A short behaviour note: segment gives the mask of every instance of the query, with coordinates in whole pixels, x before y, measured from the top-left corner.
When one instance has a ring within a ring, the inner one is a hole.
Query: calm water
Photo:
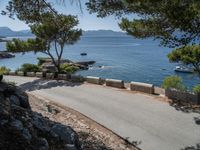
[[[95,60],[96,64],[87,71],[81,71],[76,74],[86,75],[97,76],[104,78],[110,78],[121,79],[127,81],[138,81],[143,82],[152,83],[156,85],[161,85],[164,78],[167,76],[176,74],[173,70],[177,64],[170,64],[166,56],[170,51],[170,49],[158,46],[159,42],[150,39],[146,40],[141,40],[130,37],[82,37],[82,39],[76,44],[72,46],[66,46],[64,51],[63,57],[71,60],[76,61]],[[6,66],[14,70],[24,63],[37,63],[37,56],[44,56],[40,53],[36,54],[32,53],[28,53],[24,55],[18,53],[14,59],[8,59],[0,60],[0,66]],[[179,73],[178,75],[182,77],[185,84],[190,87],[200,83],[200,77],[188,74]],[[5,44],[0,42],[0,50],[5,50]],[[86,56],[80,56],[80,52],[85,52],[89,54]],[[101,70],[98,66],[104,66]]]

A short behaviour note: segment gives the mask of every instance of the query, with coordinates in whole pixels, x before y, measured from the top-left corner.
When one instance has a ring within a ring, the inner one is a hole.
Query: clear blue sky
[[[52,4],[60,13],[67,14],[77,15],[80,21],[79,28],[81,28],[84,30],[92,30],[105,29],[109,30],[120,31],[120,29],[118,25],[119,20],[115,19],[115,17],[113,16],[108,17],[101,19],[103,18],[97,18],[95,14],[88,14],[90,13],[86,10],[85,1],[87,0],[81,0],[83,13],[82,14],[78,6],[75,1],[71,6],[70,1],[71,0],[66,0],[65,4],[59,4],[58,0],[47,0],[52,3]],[[0,27],[5,26],[6,26],[16,31],[21,30],[28,29],[28,26],[24,23],[20,21],[17,19],[14,20],[9,18],[8,16],[4,16],[0,15]],[[1,0],[0,5],[0,11],[5,9],[6,3],[7,5],[7,0]]]

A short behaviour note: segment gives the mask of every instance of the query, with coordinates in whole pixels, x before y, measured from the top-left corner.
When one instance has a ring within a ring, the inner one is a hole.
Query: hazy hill
[[[101,37],[110,36],[127,36],[127,34],[122,32],[118,32],[110,30],[90,30],[86,31],[83,31],[83,36],[96,36],[94,37],[99,36],[103,36]]]
[[[90,30],[88,31],[83,31],[83,36],[93,36],[98,37],[113,36],[127,36],[126,34],[122,32],[118,32],[110,30]],[[14,31],[7,27],[0,27],[0,37],[5,37],[20,36],[31,36],[33,35],[30,30],[24,30],[18,31]]]
[[[1,36],[5,37],[20,36],[30,36],[33,34],[29,31],[31,30],[14,31],[7,27],[0,27],[0,38]]]

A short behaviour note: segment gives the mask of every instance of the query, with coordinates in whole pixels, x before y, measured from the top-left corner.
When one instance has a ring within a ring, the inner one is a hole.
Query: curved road
[[[5,79],[11,81],[15,81],[23,89],[41,98],[45,98],[52,101],[65,105],[74,109],[91,118],[97,122],[105,126],[121,136],[128,139],[129,141],[138,143],[138,147],[144,150],[179,150],[184,149],[189,146],[195,146],[196,144],[200,144],[200,125],[195,123],[195,118],[199,118],[200,114],[192,113],[185,113],[181,111],[177,111],[174,107],[169,106],[169,104],[161,101],[158,101],[156,97],[139,93],[129,92],[124,90],[89,84],[74,84],[63,81],[54,81],[42,80],[37,78],[6,76]]]

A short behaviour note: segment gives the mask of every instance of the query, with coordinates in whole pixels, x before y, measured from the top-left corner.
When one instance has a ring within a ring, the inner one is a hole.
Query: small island
[[[9,40],[4,39],[7,37],[3,36],[0,36],[0,42],[8,42]]]
[[[0,54],[0,59],[12,58],[16,56],[5,51],[1,51]]]

